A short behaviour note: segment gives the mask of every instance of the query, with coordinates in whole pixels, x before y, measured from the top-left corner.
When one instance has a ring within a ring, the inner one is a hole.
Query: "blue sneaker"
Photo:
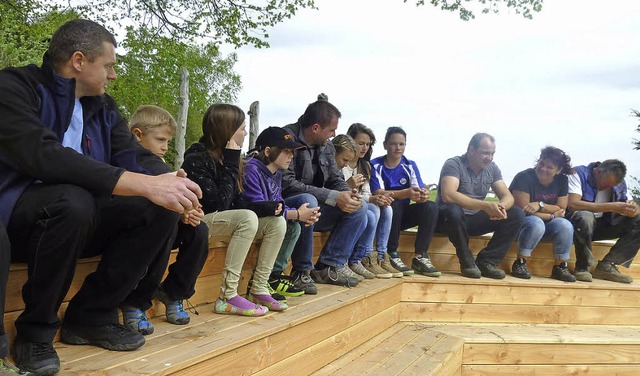
[[[165,305],[165,309],[167,321],[173,324],[178,325],[187,325],[190,321],[189,313],[184,309],[183,302],[182,300],[172,300],[163,289],[161,285],[156,292],[155,297],[161,302]]]
[[[139,333],[143,335],[148,335],[154,333],[154,328],[151,322],[147,319],[146,311],[142,311],[141,309],[131,306],[122,306],[121,309],[123,316],[124,326],[129,330],[133,332]]]

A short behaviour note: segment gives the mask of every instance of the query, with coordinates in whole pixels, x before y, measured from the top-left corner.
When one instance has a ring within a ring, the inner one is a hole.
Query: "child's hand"
[[[204,216],[204,213],[201,208],[197,208],[199,209],[194,209],[186,213],[183,213],[181,217],[183,223],[190,225],[194,227],[198,226]]]
[[[275,211],[275,214],[273,215],[277,216],[281,214],[283,209],[283,207],[282,203],[278,203],[278,205]]]

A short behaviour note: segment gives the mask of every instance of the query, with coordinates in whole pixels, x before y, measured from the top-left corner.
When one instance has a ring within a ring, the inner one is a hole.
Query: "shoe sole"
[[[555,276],[552,275],[550,278],[553,279],[565,282],[576,282],[576,281],[575,277],[574,279],[565,279]]]
[[[481,274],[479,270],[473,269],[473,271],[461,271],[462,276],[469,278],[475,279],[479,279],[481,278]]]
[[[594,278],[606,280],[614,282],[621,283],[629,284],[633,282],[633,280],[620,280],[617,276],[613,276],[608,273],[600,273],[597,269],[592,273],[592,277]]]
[[[574,273],[574,277],[575,276],[577,281],[586,282],[592,282],[592,275],[589,273]]]
[[[127,344],[113,344],[105,340],[99,340],[93,341],[74,335],[65,334],[61,337],[65,343],[76,345],[92,345],[102,347],[109,350],[116,351],[132,351],[137,349],[143,346],[145,342],[144,338],[141,338],[141,340],[135,343]]]
[[[440,277],[442,273],[440,271],[434,272],[422,272],[417,270],[415,271],[418,275],[419,274],[431,277]]]
[[[531,279],[531,275],[527,275],[517,274],[511,273],[511,277],[512,276],[516,278],[525,279]]]
[[[22,371],[26,371],[31,373],[35,375],[44,376],[51,376],[57,374],[60,370],[60,366],[58,365],[48,365],[50,366],[45,366],[38,369],[32,369],[20,367],[18,368]],[[18,373],[15,374],[18,375]]]
[[[506,275],[506,274],[497,275],[481,274],[482,278],[483,277],[494,279],[504,279]]]

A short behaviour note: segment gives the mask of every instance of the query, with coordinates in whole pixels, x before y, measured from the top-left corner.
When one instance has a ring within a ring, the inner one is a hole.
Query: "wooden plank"
[[[330,374],[334,376],[353,374],[354,372],[364,374],[367,367],[356,354],[362,354],[363,348],[368,349],[375,348],[383,343],[376,335],[381,329],[387,335],[379,337],[389,339],[398,331],[398,327],[394,327],[398,314],[396,306],[392,306],[384,311],[372,316],[353,326],[306,349],[291,356],[286,359],[256,373],[257,376],[278,375],[286,374],[294,370],[296,374],[310,374],[325,375]],[[348,354],[335,361],[333,360],[345,353]]]
[[[380,361],[375,368],[368,372],[373,375],[401,375],[417,360],[423,355],[432,349],[440,345],[440,341],[447,336],[443,333],[407,326],[406,332],[413,329],[415,336],[408,341],[403,341],[402,345],[385,344],[396,352]],[[430,374],[429,370],[424,370],[422,374]]]
[[[437,303],[415,303],[401,302],[401,321],[450,322],[519,323],[558,324],[628,325],[640,325],[640,318],[637,314],[637,308],[597,307],[553,306],[528,306],[496,304],[459,304]]]
[[[533,376],[565,375],[578,376],[637,376],[640,372],[640,368],[636,365],[572,365],[568,366],[558,365],[520,365],[516,366],[496,365],[462,365],[462,376],[493,376],[497,375],[504,376],[520,376],[524,375]]]
[[[464,340],[453,336],[445,335],[437,344],[428,349],[415,361],[406,368],[400,375],[404,376],[415,375],[425,375],[442,376],[459,375],[461,371],[463,350]]]
[[[339,358],[328,364],[317,371],[311,374],[311,376],[322,376],[327,375],[338,376],[349,375],[353,373],[353,368],[357,369],[359,373],[363,374],[376,365],[382,357],[380,353],[380,349],[389,348],[384,344],[393,337],[397,336],[401,329],[406,327],[406,323],[396,323],[371,339],[343,355]]]
[[[464,347],[463,364],[512,364],[516,365],[529,364],[553,364],[566,365],[573,364],[577,365],[594,364],[637,364],[640,370],[640,345],[598,344],[539,344],[487,343],[483,344],[477,343],[467,343]]]

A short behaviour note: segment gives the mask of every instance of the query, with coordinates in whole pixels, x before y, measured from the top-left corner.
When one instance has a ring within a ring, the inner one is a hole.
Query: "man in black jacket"
[[[152,264],[166,267],[169,248],[178,220],[178,214],[198,206],[199,186],[187,179],[183,172],[173,173],[160,159],[137,144],[112,98],[104,93],[108,83],[117,77],[114,70],[116,41],[112,34],[100,25],[88,20],[75,20],[67,23],[54,33],[41,68],[34,65],[0,70],[0,220],[6,225],[12,249],[12,261],[28,262],[28,280],[22,290],[25,310],[16,321],[17,334],[14,345],[14,358],[20,368],[43,376],[59,372],[59,359],[51,344],[60,322],[57,313],[72,281],[77,257],[102,256],[98,269],[88,276],[68,306],[62,327],[62,340],[72,344],[93,344],[113,350],[133,350],[145,344],[143,336],[126,330],[118,321],[117,307],[123,303],[147,308],[151,302],[124,302],[128,295]]]
[[[355,190],[351,190],[336,164],[334,146],[327,140],[334,136],[341,115],[338,109],[327,101],[319,100],[309,105],[304,113],[297,122],[284,127],[296,140],[307,148],[295,150],[293,159],[288,170],[283,173],[283,196],[287,205],[291,207],[298,207],[304,203],[309,203],[309,207],[320,207],[321,216],[316,224],[303,228],[292,255],[292,277],[295,284],[305,289],[306,294],[316,294],[316,289],[309,277],[319,283],[353,286],[359,282],[358,278],[346,265],[357,240],[365,229],[367,206],[362,204],[360,197]],[[314,267],[312,263],[313,251],[313,230],[331,232]]]

